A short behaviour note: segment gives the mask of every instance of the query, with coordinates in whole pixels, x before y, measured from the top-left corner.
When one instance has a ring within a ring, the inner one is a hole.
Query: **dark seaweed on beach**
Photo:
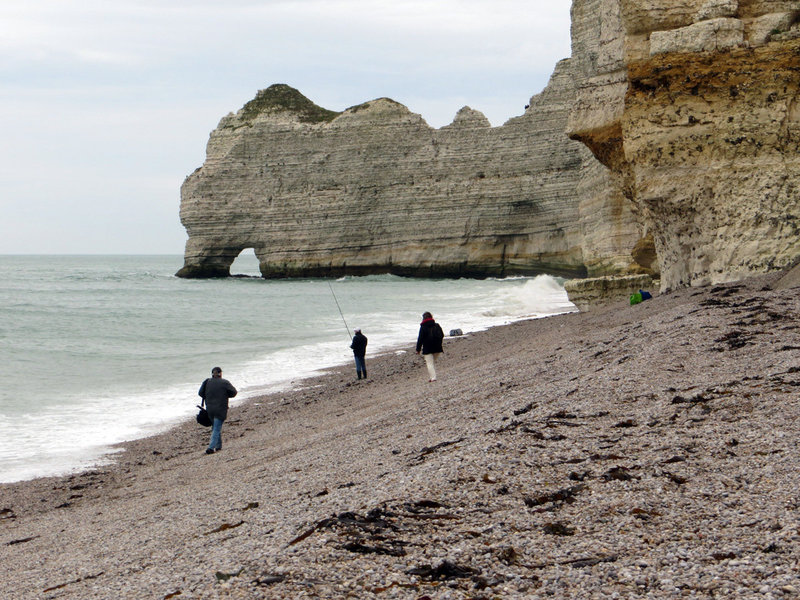
[[[566,536],[570,536],[575,535],[576,529],[569,526],[563,523],[559,522],[553,523],[546,523],[542,528],[544,532],[551,535]]]
[[[468,566],[462,565],[445,560],[434,568],[430,565],[425,565],[407,570],[406,573],[412,575],[416,575],[425,579],[435,581],[470,577],[480,574],[480,570]]]
[[[571,503],[575,501],[575,496],[586,488],[585,484],[580,484],[549,493],[543,494],[533,497],[524,497],[524,504],[529,507],[534,507],[549,503]]]
[[[19,539],[12,540],[7,543],[8,546],[16,545],[25,543],[33,540],[37,538],[39,536],[33,536],[31,537],[30,537]]]
[[[244,521],[240,521],[234,524],[224,523],[215,529],[214,529],[203,534],[205,535],[209,535],[217,533],[231,529],[237,528],[244,524]]]
[[[607,481],[617,480],[618,481],[629,481],[636,478],[631,474],[629,469],[623,466],[618,466],[610,469],[601,477]]]
[[[391,545],[387,544],[383,544],[368,545],[359,540],[344,543],[341,548],[351,552],[363,554],[380,554],[400,557],[406,555],[405,549],[401,546],[405,545],[405,542],[395,542]]]
[[[437,451],[443,448],[457,444],[465,440],[463,437],[457,439],[449,441],[442,442],[433,446],[429,447],[424,447],[422,448],[418,457],[417,456],[418,460],[423,460],[425,456],[432,454]]]

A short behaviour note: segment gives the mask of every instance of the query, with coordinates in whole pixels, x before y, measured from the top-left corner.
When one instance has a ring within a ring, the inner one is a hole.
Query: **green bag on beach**
[[[636,292],[630,296],[630,305],[634,305],[642,302],[643,298],[642,299],[642,295],[640,292]]]

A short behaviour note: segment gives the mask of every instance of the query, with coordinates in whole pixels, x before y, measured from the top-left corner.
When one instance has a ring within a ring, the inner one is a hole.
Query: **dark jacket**
[[[443,352],[442,343],[444,335],[442,330],[438,323],[432,318],[421,321],[416,348],[417,353],[421,349],[423,355],[439,353]]]
[[[211,419],[218,418],[225,420],[227,416],[229,398],[237,396],[237,390],[227,379],[210,377],[206,379],[201,385],[198,394],[204,399],[207,411]]]
[[[355,356],[358,356],[362,358],[365,356],[366,349],[368,341],[367,337],[360,332],[359,332],[354,335],[350,348],[353,350]]]

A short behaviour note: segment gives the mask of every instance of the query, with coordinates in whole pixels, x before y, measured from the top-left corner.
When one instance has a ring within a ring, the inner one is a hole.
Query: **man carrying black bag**
[[[238,390],[226,379],[222,378],[222,371],[220,367],[213,367],[212,372],[212,377],[205,380],[201,385],[198,394],[202,398],[212,424],[211,440],[205,454],[212,454],[221,450],[222,446],[221,437],[221,431],[222,425],[226,418],[229,404],[229,399],[236,396]]]

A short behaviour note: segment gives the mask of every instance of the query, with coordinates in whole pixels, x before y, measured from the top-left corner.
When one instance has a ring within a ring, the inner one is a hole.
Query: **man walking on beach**
[[[431,313],[427,311],[423,313],[416,346],[416,353],[419,355],[421,350],[426,363],[429,375],[429,382],[434,382],[437,378],[435,363],[443,352],[442,343],[444,335],[440,325],[434,321]]]
[[[355,333],[350,347],[353,351],[357,372],[357,376],[359,380],[363,378],[366,379],[367,375],[365,363],[365,354],[368,341],[367,337],[362,334],[361,329],[355,329]]]
[[[237,396],[237,389],[226,379],[222,378],[222,371],[220,367],[213,367],[212,372],[212,377],[205,380],[201,385],[198,394],[202,398],[212,422],[211,440],[205,454],[212,454],[222,449],[221,434],[222,423],[226,420],[229,403],[229,398]]]

